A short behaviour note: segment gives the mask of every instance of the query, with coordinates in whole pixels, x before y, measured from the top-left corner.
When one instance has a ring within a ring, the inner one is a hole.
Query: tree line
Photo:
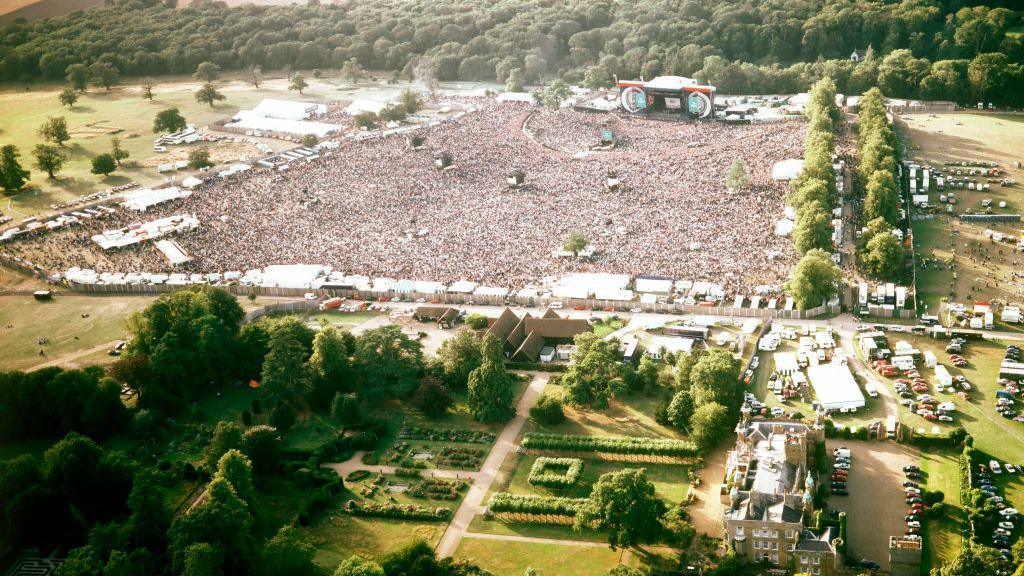
[[[880,280],[899,280],[905,273],[904,243],[893,233],[903,221],[904,213],[901,209],[901,190],[898,173],[897,138],[888,119],[882,92],[876,88],[864,94],[859,106],[858,136],[859,164],[857,172],[858,183],[865,194],[862,217],[866,224],[858,241],[857,251],[858,263],[865,273]]]
[[[135,76],[191,73],[200,63],[211,62],[222,69],[245,70],[255,79],[259,69],[371,69],[415,79],[424,69],[437,79],[532,83],[558,77],[570,82],[607,83],[613,74],[630,77],[676,74],[716,82],[725,93],[793,92],[829,75],[842,91],[859,93],[878,83],[891,96],[983,97],[1005,104],[1019,102],[1019,92],[1006,89],[1021,85],[1024,44],[1018,35],[1006,34],[1019,20],[1011,10],[993,5],[969,6],[946,0],[888,2],[844,0],[804,0],[749,3],[733,0],[711,3],[696,0],[646,0],[630,3],[607,0],[582,3],[544,0],[481,2],[462,0],[231,7],[212,1],[193,2],[181,10],[155,0],[116,0],[100,8],[33,22],[13,21],[0,29],[0,80],[64,79],[72,66],[108,86],[121,74]],[[858,66],[848,60],[854,48],[877,54]]]
[[[832,213],[837,204],[836,175],[833,166],[835,150],[835,133],[840,116],[836,103],[836,85],[829,77],[816,82],[810,93],[810,99],[805,110],[809,125],[805,146],[803,170],[794,182],[785,200],[797,213],[792,235],[794,246],[802,258],[793,269],[785,287],[787,294],[794,299],[796,307],[801,310],[816,307],[838,292],[843,275],[831,258],[833,243]]]

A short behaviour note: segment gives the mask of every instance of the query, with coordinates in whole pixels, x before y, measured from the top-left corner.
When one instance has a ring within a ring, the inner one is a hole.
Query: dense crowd
[[[330,156],[280,172],[262,170],[205,186],[187,199],[133,214],[15,244],[4,248],[28,255],[51,270],[83,265],[111,271],[170,271],[170,265],[149,244],[106,255],[88,239],[96,227],[109,228],[178,213],[196,214],[202,228],[176,238],[193,259],[184,269],[203,272],[251,269],[271,264],[318,263],[351,273],[446,282],[464,278],[515,288],[555,274],[582,271],[667,275],[674,278],[720,282],[733,292],[783,282],[795,258],[790,239],[774,236],[774,223],[781,215],[785,185],[770,180],[772,163],[801,155],[805,124],[798,122],[743,126],[714,123],[680,123],[628,118],[614,120],[615,136],[627,144],[608,152],[579,153],[588,141],[596,144],[609,115],[568,111],[542,112],[532,133],[522,126],[539,109],[529,104],[474,100],[475,110],[457,120],[422,130],[427,150],[412,151],[401,136],[345,144]],[[592,260],[553,257],[570,232],[584,233],[596,251]],[[738,157],[747,163],[751,186],[746,190],[731,194],[723,184],[730,165]],[[505,177],[515,169],[526,172],[526,188],[510,191]],[[624,190],[608,193],[604,188],[607,170],[617,170]],[[454,167],[442,173],[433,165],[436,152],[450,153]]]

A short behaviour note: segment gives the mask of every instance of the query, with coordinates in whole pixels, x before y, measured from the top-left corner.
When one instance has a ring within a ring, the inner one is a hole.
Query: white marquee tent
[[[809,381],[815,392],[819,404],[826,410],[851,410],[860,408],[865,405],[865,399],[847,365],[831,363],[808,367],[807,373]]]

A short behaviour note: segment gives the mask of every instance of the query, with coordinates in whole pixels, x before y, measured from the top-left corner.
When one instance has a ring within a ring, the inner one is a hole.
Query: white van
[[[992,473],[997,475],[1002,473],[1001,467],[998,461],[992,459],[989,463],[989,468],[991,469]]]
[[[878,397],[878,393],[876,389],[872,383],[866,383],[864,387],[865,391],[870,397],[874,398]]]

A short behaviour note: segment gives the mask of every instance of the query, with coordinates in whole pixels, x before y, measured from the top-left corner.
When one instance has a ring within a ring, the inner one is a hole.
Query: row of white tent
[[[117,273],[100,273],[87,268],[73,267],[63,275],[66,280],[81,284],[158,284],[231,283],[272,288],[310,289],[333,288],[377,293],[412,294],[455,294],[501,298],[514,294],[522,299],[548,295],[555,298],[591,298],[632,301],[637,293],[626,288],[634,279],[627,275],[584,273],[545,278],[541,285],[528,285],[514,292],[506,287],[484,285],[477,282],[463,279],[448,284],[434,281],[393,278],[346,274],[329,266],[300,264],[296,265],[275,265],[244,271],[218,272],[203,274]],[[696,295],[705,298],[724,298],[724,289],[719,285],[707,282],[671,281],[673,289],[692,297]],[[644,290],[661,289],[662,284],[651,285],[644,279],[638,279],[639,287]]]

